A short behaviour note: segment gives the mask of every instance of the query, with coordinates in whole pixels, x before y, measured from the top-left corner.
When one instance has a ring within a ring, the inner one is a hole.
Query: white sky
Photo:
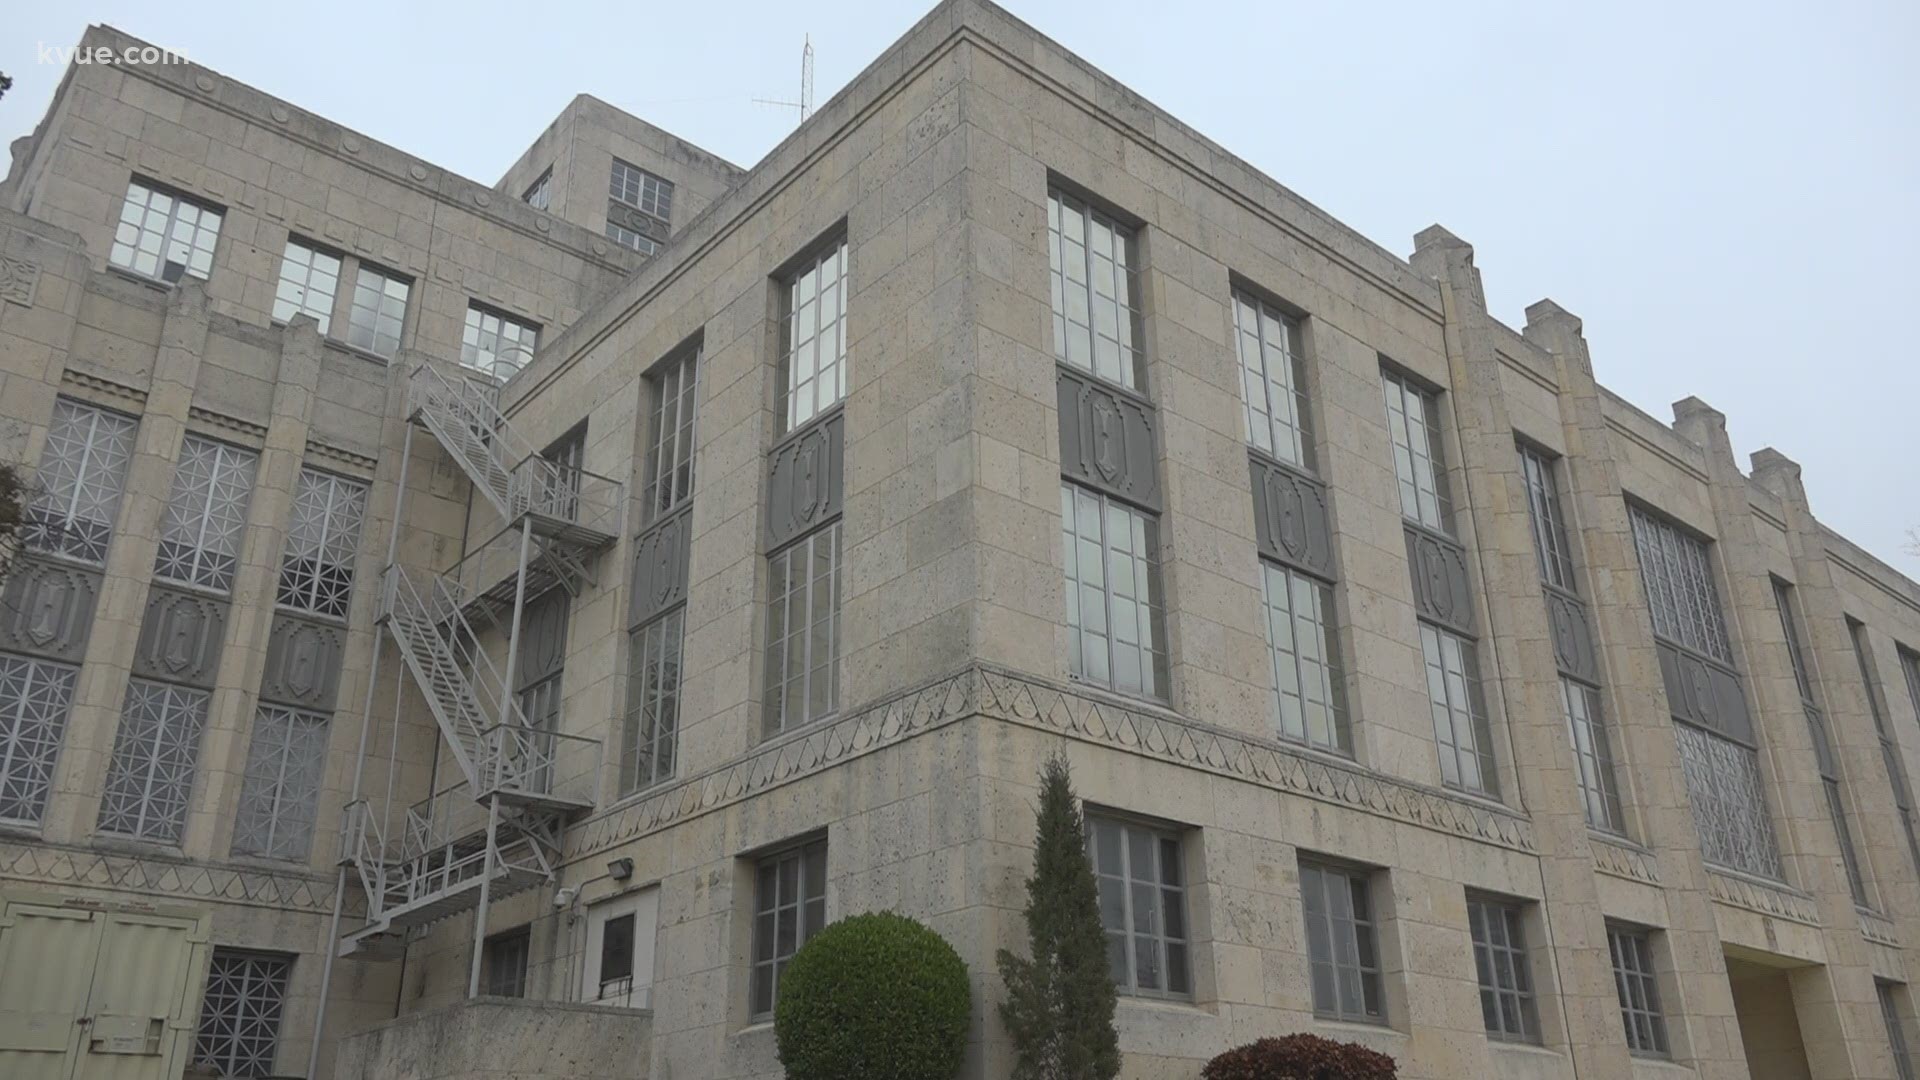
[[[1802,463],[1817,516],[1911,576],[1920,577],[1920,558],[1903,552],[1905,530],[1920,526],[1920,384],[1914,335],[1920,272],[1920,5],[1900,1],[1611,3],[1580,14],[1540,1],[1451,4],[1009,0],[1017,15],[1390,250],[1409,253],[1413,233],[1437,221],[1475,245],[1494,315],[1520,327],[1525,305],[1546,295],[1583,317],[1600,381],[1664,421],[1672,401],[1694,394],[1728,414],[1737,455],[1771,444]],[[801,37],[810,33],[817,53],[816,100],[824,102],[923,14],[932,0],[692,3],[338,1],[283,9],[302,18],[269,17],[257,3],[11,0],[0,65],[17,83],[0,103],[0,138],[27,134],[48,105],[61,69],[37,62],[39,45],[74,45],[88,22],[106,22],[383,141],[490,184],[577,92],[590,92],[746,166],[792,129],[794,114],[750,99],[796,95]]]

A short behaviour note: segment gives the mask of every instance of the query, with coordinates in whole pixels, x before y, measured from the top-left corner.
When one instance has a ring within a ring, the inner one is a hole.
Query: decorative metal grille
[[[1609,735],[1598,690],[1562,676],[1560,681],[1562,701],[1568,725],[1587,822],[1592,828],[1615,833],[1624,833],[1625,821],[1617,788]]]
[[[1876,980],[1876,991],[1884,1025],[1886,1029],[1898,1080],[1915,1080],[1915,1071],[1897,1001],[1895,984]]]
[[[233,842],[234,853],[299,861],[309,854],[327,756],[329,721],[327,716],[262,704],[257,710]]]
[[[36,489],[25,517],[20,541],[27,548],[62,555],[97,565],[104,562],[134,445],[138,423],[132,419],[62,398],[56,400],[36,479]]]
[[[1049,192],[1048,217],[1053,342],[1056,360],[1139,392],[1145,387],[1144,335],[1133,230],[1064,192]]]
[[[209,696],[206,692],[138,679],[129,680],[121,721],[111,756],[99,823],[99,831],[176,844],[182,835],[196,769],[199,743],[206,720]]]
[[[1371,914],[1368,873],[1304,860],[1298,865],[1310,963],[1310,980],[1315,1015],[1329,1018],[1384,1024],[1385,1020],[1375,922]]]
[[[385,357],[391,357],[398,349],[410,293],[410,283],[404,279],[362,263],[358,268],[349,313],[348,344]]]
[[[783,300],[781,377],[778,384],[779,400],[775,406],[783,422],[782,432],[794,430],[846,397],[848,382],[846,318],[849,289],[846,240],[842,239],[795,273],[787,280]]]
[[[500,382],[504,382],[526,365],[533,356],[539,336],[539,328],[482,307],[470,305],[463,332],[462,364],[486,374]]]
[[[610,178],[610,197],[663,221],[670,220],[674,187],[670,181],[616,158],[613,160]]]
[[[213,1066],[221,1076],[257,1080],[273,1075],[292,959],[285,956],[215,949],[210,964],[194,1056],[195,1061]]]
[[[1519,445],[1519,453],[1528,499],[1534,544],[1542,578],[1549,584],[1571,592],[1578,592],[1572,564],[1572,554],[1560,506],[1553,462],[1542,452],[1524,443]]]
[[[0,654],[0,821],[38,825],[44,813],[78,675],[74,668],[17,656]]]
[[[1096,877],[1101,918],[1106,935],[1112,978],[1121,993],[1136,996],[1185,998],[1191,994],[1188,936],[1180,838],[1175,834],[1129,822],[1090,816],[1087,820],[1087,849]]]
[[[1417,386],[1401,375],[1383,366],[1381,374],[1389,431],[1393,446],[1395,470],[1404,518],[1452,535],[1452,507],[1442,451],[1437,395]]]
[[[652,398],[652,428],[647,449],[644,479],[644,508],[647,521],[655,520],[691,497],[693,490],[697,376],[700,354],[698,346],[657,366],[646,378]]]
[[[608,221],[605,230],[607,237],[620,244],[647,256],[657,254],[659,247],[657,242],[643,233],[629,229],[613,221]]]
[[[289,238],[284,251],[272,315],[274,321],[285,323],[302,312],[317,319],[319,333],[325,336],[329,332],[341,271],[341,259],[337,256]]]
[[[1638,507],[1629,506],[1629,515],[1656,636],[1727,665],[1733,661],[1720,601],[1714,584],[1706,543]]]
[[[1650,936],[1647,932],[1609,924],[1607,933],[1626,1042],[1632,1052],[1638,1054],[1664,1056],[1668,1053],[1667,1030],[1660,1002]]]
[[[231,589],[257,463],[257,454],[191,435],[184,440],[171,495],[162,523],[155,569],[157,577],[225,592]]]
[[[1443,781],[1448,785],[1494,796],[1499,790],[1489,719],[1483,698],[1475,643],[1436,626],[1421,622],[1420,627],[1431,710]]]
[[[1485,1027],[1490,1037],[1507,1041],[1539,1042],[1540,1031],[1523,926],[1523,912],[1518,905],[1486,899],[1469,898],[1468,913]]]
[[[792,956],[804,943],[825,926],[825,889],[827,873],[827,841],[820,840],[762,859],[756,869],[755,904],[751,969],[751,1012],[755,1018],[769,1017],[774,1009],[779,980]]]
[[[1236,290],[1233,299],[1236,331],[1248,440],[1252,446],[1282,461],[1311,471],[1315,465],[1310,413],[1298,321],[1269,304]]]
[[[550,167],[527,189],[523,196],[523,200],[536,210],[544,211],[549,209],[551,192],[552,171]]]
[[[770,733],[786,730],[830,714],[837,708],[840,587],[840,525],[837,521],[778,552],[769,558],[770,578],[767,671],[766,724]]]
[[[299,475],[276,598],[279,604],[325,617],[344,620],[348,614],[358,545],[365,514],[368,490],[364,484],[304,468]]]
[[[1352,750],[1334,622],[1334,600],[1331,587],[1284,567],[1262,561],[1264,602],[1276,693],[1276,724],[1281,737],[1346,754]]]
[[[678,608],[631,633],[630,682],[622,741],[621,794],[627,794],[673,777],[675,769],[684,609]]]
[[[207,279],[223,216],[223,212],[135,178],[129,184],[109,256],[110,264],[147,277],[173,282],[184,274]]]
[[[1775,880],[1783,880],[1776,840],[1762,789],[1757,751],[1687,724],[1676,724],[1676,736],[1695,822],[1702,844],[1703,856],[1708,862]]]

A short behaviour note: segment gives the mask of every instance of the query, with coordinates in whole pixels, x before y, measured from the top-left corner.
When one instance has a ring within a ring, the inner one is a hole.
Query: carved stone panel
[[[638,626],[685,599],[687,586],[691,505],[657,522],[636,540],[632,570],[629,626]]]
[[[1717,732],[1750,745],[1755,741],[1753,724],[1740,677],[1729,669],[1680,649],[1665,641],[1656,641],[1657,653],[1672,713],[1677,718]]]
[[[1062,473],[1070,480],[1157,512],[1162,506],[1156,466],[1157,417],[1153,405],[1080,372],[1063,367],[1057,369],[1059,439]]]
[[[523,689],[562,670],[565,661],[567,629],[570,612],[570,597],[564,588],[555,587],[527,603],[519,646],[517,689]]]
[[[282,613],[275,616],[268,642],[266,662],[259,693],[263,700],[320,711],[331,711],[336,703],[346,632],[338,626]]]
[[[216,676],[228,613],[227,601],[210,598],[156,583],[151,587],[132,667],[136,675],[210,689]]]
[[[1590,683],[1598,682],[1598,668],[1592,628],[1586,607],[1579,598],[1549,587],[1545,590],[1549,623],[1557,666],[1562,673]]]
[[[777,548],[838,516],[842,512],[844,413],[836,412],[789,435],[773,448],[768,460],[768,496],[767,541],[769,549]]]
[[[1324,485],[1256,454],[1249,459],[1258,546],[1264,556],[1330,580],[1335,574],[1329,519],[1327,490]]]
[[[40,268],[33,260],[0,255],[0,299],[24,306],[32,306]]]
[[[1416,608],[1422,618],[1469,635],[1475,634],[1475,614],[1465,551],[1455,542],[1431,532],[1408,526],[1403,529]]]
[[[94,570],[21,555],[8,579],[0,603],[0,648],[78,663],[84,656],[99,590],[100,574]]]

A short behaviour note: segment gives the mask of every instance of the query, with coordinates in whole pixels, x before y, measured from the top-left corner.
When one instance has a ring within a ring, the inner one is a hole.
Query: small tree
[[[1023,958],[1001,949],[996,958],[1008,994],[999,1011],[1015,1050],[1014,1080],[1113,1080],[1121,1066],[1114,1021],[1116,995],[1099,911],[1096,881],[1085,848],[1083,818],[1071,788],[1068,764],[1056,754],[1042,767],[1033,876],[1027,880],[1026,920],[1030,939],[1030,957]]]
[[[971,994],[966,966],[953,947],[929,927],[898,914],[883,912],[851,916],[816,933],[793,957],[780,977],[774,1017],[778,1056],[789,1080],[950,1080],[961,1064],[970,1017]]]
[[[1295,1034],[1277,1038],[1265,1038],[1222,1053],[1211,1060],[1202,1070],[1202,1080],[1397,1080],[1397,1067],[1393,1058],[1356,1044],[1330,1040],[1309,1034]]]
[[[20,541],[19,533],[25,519],[25,507],[28,493],[18,468],[12,465],[0,464],[0,583],[4,582],[9,575],[18,552]]]

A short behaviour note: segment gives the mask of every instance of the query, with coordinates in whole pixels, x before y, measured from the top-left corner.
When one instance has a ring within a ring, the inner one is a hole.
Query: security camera
[[[552,905],[556,910],[570,908],[578,894],[578,889],[574,887],[564,887],[557,890],[552,901]]]

